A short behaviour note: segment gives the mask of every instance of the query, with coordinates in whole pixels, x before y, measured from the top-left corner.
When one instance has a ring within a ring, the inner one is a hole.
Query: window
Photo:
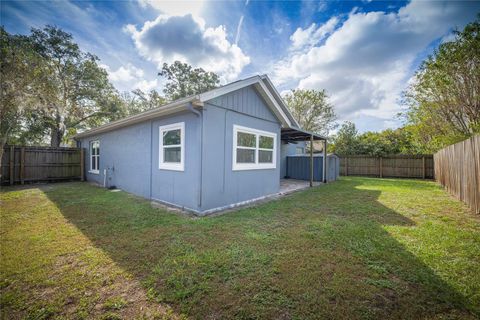
[[[100,143],[97,139],[97,141],[91,141],[90,144],[90,171],[88,172],[98,174],[99,172],[99,167],[100,147]]]
[[[159,127],[159,169],[182,171],[184,171],[184,122],[180,122],[182,123],[177,123]]]
[[[296,154],[299,155],[304,154],[304,148],[300,147],[296,147]]]
[[[277,134],[234,125],[233,130],[233,158],[232,169],[235,170],[270,169],[276,168],[276,135]]]

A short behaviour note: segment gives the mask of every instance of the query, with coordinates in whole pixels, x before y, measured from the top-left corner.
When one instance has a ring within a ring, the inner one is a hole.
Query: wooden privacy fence
[[[432,179],[434,176],[434,170],[433,155],[395,155],[380,157],[375,157],[364,155],[354,155],[350,156],[340,156],[340,175],[368,176],[375,177],[387,177]]]
[[[44,181],[83,179],[84,175],[84,154],[83,149],[77,148],[32,147],[30,146],[5,146],[2,158],[1,171],[1,184],[8,184]]]
[[[480,134],[469,139],[449,146],[439,151],[434,155],[435,163],[435,174],[436,180],[446,188],[448,192],[467,204],[476,213],[480,213]]]

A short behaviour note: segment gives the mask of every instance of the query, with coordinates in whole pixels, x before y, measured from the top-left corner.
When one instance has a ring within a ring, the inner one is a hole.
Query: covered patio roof
[[[323,164],[323,182],[325,183],[327,182],[326,177],[327,165],[326,156],[327,142],[327,138],[315,133],[311,132],[295,127],[290,127],[286,128],[281,128],[281,140],[289,142],[310,141],[310,182],[309,184],[312,188],[314,184],[313,179],[314,174],[313,155],[314,141],[317,140],[323,141],[324,145],[323,152],[324,159]]]
[[[326,142],[327,138],[312,132],[293,127],[288,127],[290,128],[282,128],[281,131],[281,140],[287,141],[289,142],[306,141],[310,141],[313,136],[313,140],[322,140]]]

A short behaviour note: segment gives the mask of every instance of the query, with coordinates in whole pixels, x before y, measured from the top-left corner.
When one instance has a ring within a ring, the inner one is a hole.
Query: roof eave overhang
[[[96,128],[80,133],[74,136],[75,140],[91,136],[127,126],[149,120],[163,116],[185,111],[187,105],[191,104],[195,107],[200,107],[202,104],[202,102],[198,100],[198,97],[190,97],[179,100],[158,108],[152,109],[142,113],[118,120],[112,122]]]

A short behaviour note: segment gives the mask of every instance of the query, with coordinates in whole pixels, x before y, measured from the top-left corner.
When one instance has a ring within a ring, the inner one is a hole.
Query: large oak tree
[[[208,72],[201,68],[195,68],[185,63],[176,60],[173,64],[169,65],[164,62],[162,70],[157,74],[167,79],[164,90],[163,89],[166,98],[171,101],[188,96],[201,93],[213,89],[219,85],[219,79],[218,75],[212,72]]]
[[[108,81],[107,72],[98,65],[98,58],[90,53],[83,52],[73,40],[72,35],[52,26],[47,26],[41,30],[33,28],[29,38],[36,52],[48,62],[41,69],[45,80],[37,92],[38,96],[35,125],[42,128],[50,137],[51,146],[59,146],[65,138],[66,132],[70,135],[75,133],[77,129],[93,126],[100,124],[114,114],[118,106],[111,103],[111,97],[117,93]]]

